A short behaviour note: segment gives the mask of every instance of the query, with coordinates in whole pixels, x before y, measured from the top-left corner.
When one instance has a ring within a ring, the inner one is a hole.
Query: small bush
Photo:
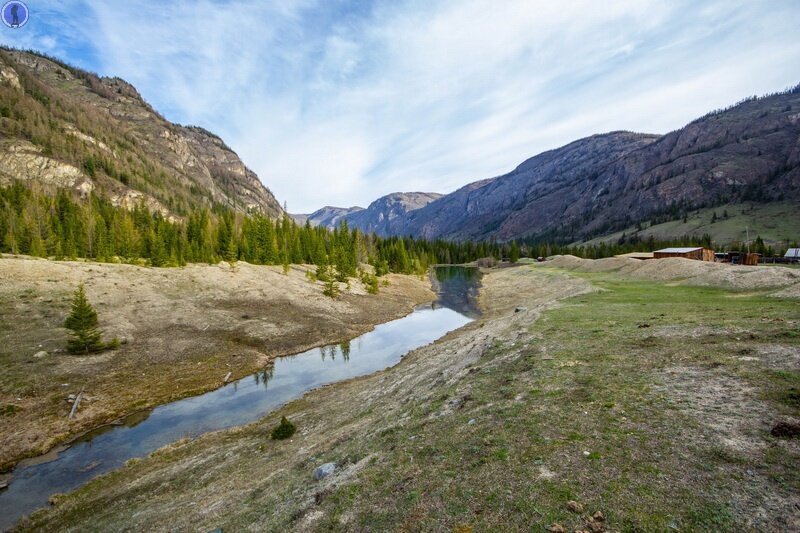
[[[290,438],[296,431],[296,427],[284,416],[281,420],[279,425],[274,428],[271,433],[271,438],[275,440],[282,440]]]
[[[12,415],[22,409],[18,406],[13,404],[7,404],[5,405],[0,405],[0,416]]]

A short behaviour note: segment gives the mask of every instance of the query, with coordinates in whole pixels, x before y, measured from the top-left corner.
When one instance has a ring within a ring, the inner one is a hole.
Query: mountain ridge
[[[149,208],[170,217],[179,217],[194,207],[222,205],[243,212],[258,211],[273,217],[284,213],[272,193],[220,137],[199,126],[182,126],[168,121],[146,102],[135,87],[118,77],[101,77],[40,53],[0,47],[0,134],[0,183],[21,179],[36,182],[44,186],[70,188],[84,196],[91,191],[109,198],[114,205],[127,208],[143,203]]]
[[[743,100],[733,106],[706,114],[683,127],[663,135],[617,131],[589,136],[528,158],[507,174],[472,182],[396,219],[387,234],[455,240],[525,240],[570,243],[606,234],[640,222],[674,220],[693,210],[738,201],[774,202],[800,200],[800,85],[783,92]]]

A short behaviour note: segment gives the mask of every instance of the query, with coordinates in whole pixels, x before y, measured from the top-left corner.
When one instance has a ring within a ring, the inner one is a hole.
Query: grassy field
[[[153,530],[187,527],[240,529],[364,531],[545,531],[557,524],[569,531],[788,531],[800,528],[800,446],[797,439],[773,437],[769,431],[780,421],[797,423],[800,416],[800,306],[796,299],[770,297],[766,291],[735,291],[646,280],[631,280],[614,273],[568,273],[542,265],[492,271],[484,280],[485,318],[429,347],[419,350],[388,372],[316,391],[256,424],[177,445],[94,482],[33,519],[25,528],[42,529],[135,527]],[[270,427],[285,413],[298,424],[299,433],[291,442],[275,443],[266,438]],[[330,461],[338,463],[338,473],[319,483],[311,480],[313,466]],[[578,294],[553,307],[535,294]],[[514,305],[531,306],[515,314]],[[589,519],[599,510],[604,520]]]
[[[697,235],[710,234],[715,242],[721,245],[727,245],[734,241],[746,242],[748,227],[751,241],[759,236],[769,245],[782,247],[789,243],[800,241],[800,211],[796,205],[785,203],[763,204],[746,204],[730,204],[713,208],[703,209],[688,215],[686,222],[681,219],[646,227],[638,232],[635,226],[609,235],[588,241],[588,245],[603,242],[616,242],[624,233],[628,236],[638,234],[643,240],[653,236],[657,239],[666,239],[679,238],[685,235]],[[714,212],[718,220],[712,222]],[[728,217],[722,216],[727,212]]]
[[[760,528],[784,513],[798,517],[798,510],[789,508],[800,497],[799,447],[769,436],[770,427],[783,417],[800,415],[800,375],[797,371],[800,315],[799,303],[705,288],[669,286],[653,282],[626,282],[607,275],[584,275],[603,291],[575,298],[561,308],[548,312],[528,329],[525,342],[499,342],[483,356],[466,407],[450,417],[435,417],[456,390],[442,390],[441,401],[412,409],[412,424],[382,436],[374,450],[395,448],[387,459],[364,473],[357,483],[335,490],[326,500],[328,525],[336,529],[338,510],[354,513],[357,526],[378,530],[404,525],[414,529],[437,530],[442,522],[466,530],[526,529],[532,522],[580,527],[582,520],[565,507],[567,500],[578,500],[589,514],[601,509],[612,527],[627,531],[657,531],[661,530],[708,531]],[[774,500],[763,516],[740,516],[744,508]],[[795,359],[763,362],[763,354],[785,350]],[[741,397],[731,391],[748,391]]]

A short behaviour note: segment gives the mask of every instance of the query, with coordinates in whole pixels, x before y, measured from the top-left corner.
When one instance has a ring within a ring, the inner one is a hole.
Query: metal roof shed
[[[714,254],[713,250],[701,247],[672,247],[655,251],[652,256],[656,259],[678,257],[704,261],[714,261]]]

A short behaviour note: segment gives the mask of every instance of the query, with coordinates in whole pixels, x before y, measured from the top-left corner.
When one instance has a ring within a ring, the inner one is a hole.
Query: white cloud
[[[800,44],[794,36],[800,4],[790,1],[759,3],[712,0],[702,2],[654,0],[569,3],[531,0],[435,2],[419,0],[340,3],[321,0],[202,2],[91,2],[76,10],[76,0],[66,4],[46,1],[40,12],[58,12],[65,23],[29,33],[26,43],[131,81],[169,119],[199,124],[221,135],[293,211],[309,211],[326,204],[363,206],[382,194],[399,190],[450,191],[468,182],[506,172],[530,156],[590,134],[619,129],[665,133],[714,108],[725,106],[748,95],[778,90],[800,81]],[[74,45],[81,41],[90,52]]]

